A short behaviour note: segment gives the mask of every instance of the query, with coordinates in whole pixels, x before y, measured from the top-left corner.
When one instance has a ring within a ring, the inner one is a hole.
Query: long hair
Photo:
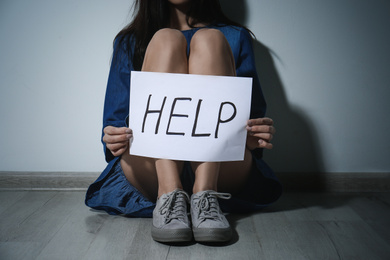
[[[136,0],[134,4],[134,13],[136,14],[132,22],[122,29],[116,36],[114,42],[118,41],[119,47],[124,45],[129,54],[129,56],[131,48],[133,53],[132,56],[134,68],[136,70],[141,70],[147,46],[155,33],[160,29],[169,27],[170,19],[169,4],[168,0]],[[220,0],[190,0],[191,5],[187,14],[187,24],[192,28],[199,23],[218,26],[219,25],[231,25],[243,27],[253,35],[253,33],[247,28],[231,20],[223,14],[219,1]],[[132,50],[130,38],[135,41],[135,46]],[[115,57],[117,53],[114,53],[114,59]]]

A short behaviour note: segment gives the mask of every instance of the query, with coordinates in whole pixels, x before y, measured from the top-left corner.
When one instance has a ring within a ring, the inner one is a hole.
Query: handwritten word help
[[[219,128],[221,123],[227,123],[233,120],[237,113],[237,109],[235,105],[231,102],[222,102],[220,105],[215,129],[214,136],[215,138],[219,138],[218,137]],[[187,97],[175,97],[171,105],[169,117],[165,133],[167,135],[176,135],[183,136],[187,133],[181,132],[174,132],[170,130],[170,126],[173,118],[177,117],[182,118],[187,118],[190,116],[187,114],[180,114],[175,110],[177,102],[191,102],[193,98]],[[160,109],[156,110],[150,109],[152,94],[150,94],[148,98],[147,104],[142,125],[142,133],[146,132],[145,131],[145,127],[147,118],[149,114],[159,114],[155,124],[155,134],[158,134],[160,126],[162,115],[166,104],[167,96],[163,97],[162,103]],[[191,137],[209,137],[212,133],[197,133],[196,131],[201,107],[203,99],[198,99],[194,119],[192,126]],[[232,113],[228,119],[222,119],[221,117],[225,106],[230,106],[232,109]]]

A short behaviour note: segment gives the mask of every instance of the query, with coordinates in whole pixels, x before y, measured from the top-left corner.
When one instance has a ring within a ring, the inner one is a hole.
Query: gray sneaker
[[[192,240],[192,231],[191,229],[187,211],[187,205],[189,201],[189,197],[187,193],[182,190],[178,189],[174,191],[163,195],[157,200],[155,208],[153,212],[153,224],[151,233],[154,240],[161,242],[184,242]]]
[[[202,191],[192,195],[191,198],[191,212],[193,232],[194,237],[196,241],[201,242],[225,242],[230,240],[232,236],[232,230],[226,218],[223,214],[219,206],[218,198],[226,199],[230,199],[231,195],[227,193],[219,193],[215,191],[209,190],[207,191]]]

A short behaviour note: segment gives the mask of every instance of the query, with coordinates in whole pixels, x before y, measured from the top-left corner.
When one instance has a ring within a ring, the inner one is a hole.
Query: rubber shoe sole
[[[151,233],[152,237],[155,241],[162,242],[187,242],[192,241],[192,233],[191,229],[160,229],[153,226],[152,225],[152,229]]]
[[[193,233],[195,241],[200,242],[226,242],[232,239],[232,230],[229,226],[229,228],[197,228],[193,227]]]

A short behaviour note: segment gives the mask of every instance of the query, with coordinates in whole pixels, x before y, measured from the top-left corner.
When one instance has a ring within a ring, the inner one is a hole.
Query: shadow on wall
[[[319,141],[312,124],[310,120],[303,111],[298,111],[290,106],[286,98],[285,91],[274,63],[274,58],[282,61],[283,57],[279,57],[263,44],[259,41],[255,40],[253,45],[255,54],[257,68],[260,81],[267,103],[267,116],[274,120],[277,132],[273,141],[274,147],[273,151],[265,151],[264,156],[267,163],[277,172],[289,172],[300,173],[304,172],[319,173],[324,172],[322,157],[319,147]],[[248,6],[245,0],[222,0],[221,3],[224,13],[233,20],[245,25],[247,21],[247,14]]]

